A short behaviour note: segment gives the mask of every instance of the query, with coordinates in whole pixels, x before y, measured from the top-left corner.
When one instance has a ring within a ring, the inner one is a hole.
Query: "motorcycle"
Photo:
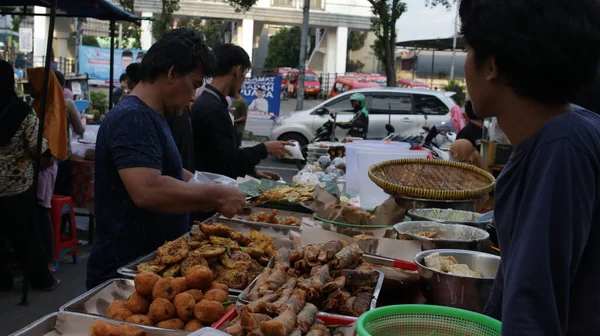
[[[335,136],[335,131],[337,123],[337,112],[330,112],[324,107],[320,109],[319,114],[323,115],[328,114],[330,118],[320,127],[315,131],[315,136],[308,144],[301,148],[302,153],[305,158],[307,157],[308,145],[314,143],[318,142],[335,141],[339,141]],[[296,167],[300,170],[302,170],[306,164],[306,160],[296,160]]]

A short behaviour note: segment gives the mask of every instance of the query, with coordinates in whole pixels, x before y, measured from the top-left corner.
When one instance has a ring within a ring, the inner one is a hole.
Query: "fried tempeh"
[[[265,321],[260,323],[260,330],[267,336],[286,336],[294,330],[296,324],[297,318],[296,313],[290,309],[288,309],[275,318],[269,321]]]
[[[352,244],[345,247],[335,254],[334,260],[331,261],[332,269],[344,269],[353,268],[357,266],[361,260],[363,253],[359,246],[356,244]]]
[[[303,334],[307,333],[311,326],[315,320],[318,309],[316,306],[308,302],[303,309],[299,312],[297,319],[297,326],[299,327]]]

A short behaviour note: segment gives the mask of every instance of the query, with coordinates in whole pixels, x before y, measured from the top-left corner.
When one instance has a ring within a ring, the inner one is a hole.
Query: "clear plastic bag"
[[[196,171],[192,177],[190,178],[189,183],[202,184],[214,184],[229,185],[237,187],[238,186],[237,181],[226,176],[221,175],[212,173]]]

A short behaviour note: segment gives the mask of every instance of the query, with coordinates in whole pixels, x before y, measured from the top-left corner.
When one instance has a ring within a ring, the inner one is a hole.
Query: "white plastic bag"
[[[237,187],[238,186],[237,181],[230,178],[226,176],[221,175],[212,173],[196,171],[189,181],[190,183],[201,184],[214,184],[229,185]]]
[[[192,333],[187,336],[221,336],[221,335],[225,336],[230,335],[214,328],[205,327]]]
[[[284,148],[288,150],[292,153],[291,157],[290,155],[286,155],[285,158],[288,159],[293,159],[304,160],[300,146],[298,142],[293,140],[289,141],[295,144],[293,145],[295,146],[284,146]]]

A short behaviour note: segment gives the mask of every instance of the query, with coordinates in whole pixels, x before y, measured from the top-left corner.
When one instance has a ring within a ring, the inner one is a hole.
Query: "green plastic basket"
[[[396,305],[383,307],[368,311],[359,318],[355,328],[359,336],[390,336],[394,335],[413,336],[501,336],[501,322],[484,315],[465,310],[441,306],[427,305]]]

